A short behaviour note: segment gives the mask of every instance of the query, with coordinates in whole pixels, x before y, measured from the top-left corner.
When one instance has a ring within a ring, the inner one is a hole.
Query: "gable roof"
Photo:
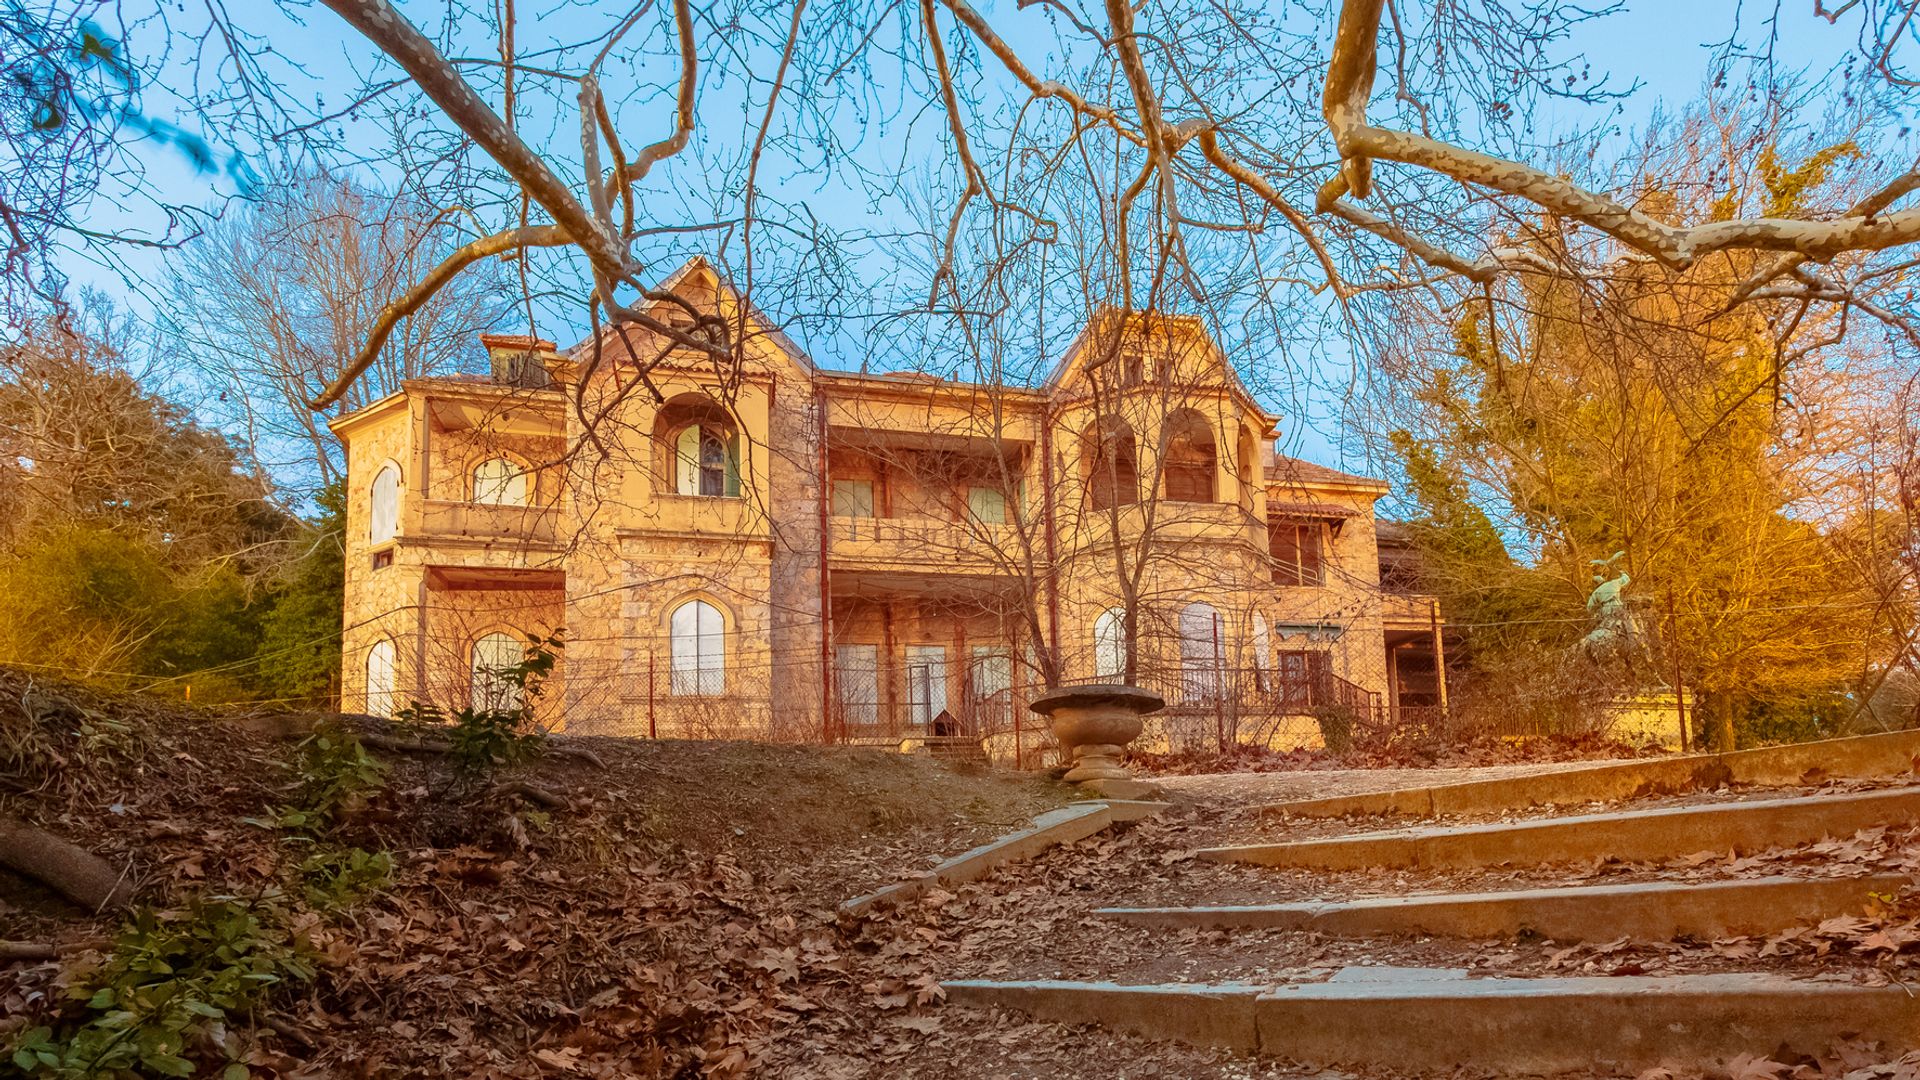
[[[1129,320],[1150,318],[1191,331],[1203,342],[1222,375],[1227,391],[1271,428],[1280,418],[1263,408],[1247,389],[1200,316],[1149,311],[1132,311],[1124,314]],[[1069,383],[1082,368],[1081,361],[1090,349],[1097,331],[1104,329],[1123,316],[1121,309],[1104,304],[1099,306],[1081,328],[1060,358],[1050,369],[1042,384],[1044,390],[1051,392]]]
[[[758,332],[769,340],[798,367],[809,376],[818,370],[811,357],[781,329],[772,323],[758,307],[744,300],[728,279],[719,273],[706,256],[697,254],[690,257],[656,286],[656,290],[672,292],[697,274],[703,273],[711,279],[714,292],[744,309]],[[593,346],[594,339],[591,335],[564,351],[568,360],[576,360]],[[650,313],[666,306],[667,301],[650,301],[642,307]],[[603,338],[616,329],[610,324],[601,327],[598,334]]]

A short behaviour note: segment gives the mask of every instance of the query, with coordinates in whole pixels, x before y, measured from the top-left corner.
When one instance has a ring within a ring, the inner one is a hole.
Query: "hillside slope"
[[[115,984],[147,1025],[120,1037],[111,1054],[142,1038],[156,1039],[152,1073],[193,1066],[203,1076],[242,1066],[255,1075],[654,1075],[746,1073],[810,1040],[874,1028],[878,1016],[913,1016],[932,1000],[933,973],[916,969],[912,937],[882,941],[833,921],[836,903],[1013,827],[1065,798],[1064,788],[1025,774],[951,770],[921,757],[820,747],[580,739],[524,764],[462,772],[447,754],[390,752],[332,733],[324,745],[298,737],[315,718],[267,715],[234,717],[94,695],[0,670],[0,818],[34,825],[95,854],[123,874],[154,923],[114,940],[121,914],[92,914],[32,880],[0,869],[0,938],[59,955],[0,964],[0,1045],[49,1048],[33,1067],[49,1076],[114,1038],[97,1031],[111,1011],[69,997]],[[207,938],[235,932],[235,910],[252,920],[234,951],[254,959],[272,992],[217,999],[220,1024],[180,1023],[176,1048],[148,1029],[168,1024],[158,977],[128,973],[179,936],[175,951],[217,952]]]

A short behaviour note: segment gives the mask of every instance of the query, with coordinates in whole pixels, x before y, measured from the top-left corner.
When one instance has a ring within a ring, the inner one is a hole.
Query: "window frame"
[[[693,421],[674,429],[669,440],[668,453],[672,468],[670,477],[673,494],[680,497],[741,499],[741,463],[738,432],[730,426],[707,421]],[[691,435],[691,451],[686,444]]]
[[[674,606],[668,614],[669,673],[668,694],[675,697],[720,697],[726,693],[726,656],[727,616],[716,603],[701,597],[691,597]],[[690,628],[682,628],[682,613],[690,611],[693,622]],[[713,625],[709,628],[704,613],[711,613]]]
[[[1119,606],[1102,610],[1094,620],[1092,626],[1094,674],[1098,678],[1121,678],[1125,676],[1128,653],[1125,629],[1125,610]]]
[[[1177,619],[1182,693],[1186,704],[1224,700],[1228,630],[1222,613],[1206,601],[1194,601],[1181,608]],[[1195,632],[1202,618],[1206,620],[1204,636]]]
[[[1316,588],[1325,586],[1328,557],[1327,531],[1325,522],[1308,519],[1276,518],[1268,522],[1270,555],[1274,584],[1284,587]],[[1291,551],[1291,559],[1283,555],[1283,548]],[[1290,541],[1282,543],[1281,536],[1292,536]],[[1303,537],[1311,538],[1311,544],[1301,542]]]
[[[881,685],[880,674],[880,647],[877,643],[861,642],[841,642],[834,646],[834,688],[841,724],[848,726],[870,728],[878,726],[880,718]],[[857,696],[849,697],[849,690],[862,692]]]
[[[1161,466],[1163,496],[1167,501],[1194,504],[1218,502],[1219,441],[1205,417],[1193,410],[1183,409],[1167,420],[1169,430],[1165,437],[1165,454]]]
[[[493,629],[476,636],[469,646],[470,704],[475,711],[515,712],[525,706],[524,690],[508,682],[497,673],[502,669],[516,666],[525,660],[525,649],[522,639],[503,629]],[[504,649],[497,655],[484,658],[491,661],[483,667],[482,646],[495,645],[505,642]],[[499,662],[505,656],[506,662]]]
[[[503,455],[496,455],[477,462],[468,470],[469,490],[469,503],[476,505],[526,507],[532,504],[534,489],[533,478],[527,469],[518,461]],[[483,497],[481,470],[496,464],[504,465],[509,472],[499,482],[493,497]],[[510,500],[504,497],[510,492],[514,481],[518,482],[518,500]]]
[[[905,677],[907,720],[910,726],[924,728],[930,731],[940,713],[951,713],[949,682],[952,661],[946,644],[921,642],[905,644],[903,651],[903,670]]]
[[[1139,452],[1137,433],[1123,420],[1096,423],[1091,436],[1087,482],[1087,496],[1091,510],[1102,511],[1137,504],[1141,501]]]
[[[832,517],[846,519],[871,519],[877,517],[877,485],[871,478],[857,477],[845,477],[831,479],[830,500],[830,513]],[[843,505],[850,504],[852,509],[857,510],[861,507],[854,497],[860,488],[864,488],[864,513],[852,512],[843,512]],[[850,498],[843,500],[843,493],[847,493]]]
[[[368,535],[370,544],[377,546],[395,541],[398,535],[402,477],[398,464],[390,460],[382,463],[368,486]],[[382,482],[391,477],[390,493],[385,500],[385,512],[383,512]]]
[[[990,485],[972,484],[965,488],[965,507],[969,520],[977,524],[991,526],[1009,524],[1009,499],[1007,493],[996,487]],[[991,497],[991,501],[998,506],[993,514],[982,514],[979,499],[982,495]]]
[[[369,715],[384,718],[392,716],[397,710],[398,677],[397,644],[391,636],[377,637],[367,648],[363,660],[363,706]],[[375,659],[383,656],[386,669],[383,688],[375,689]]]

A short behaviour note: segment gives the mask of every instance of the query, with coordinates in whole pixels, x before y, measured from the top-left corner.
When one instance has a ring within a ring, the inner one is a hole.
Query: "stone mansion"
[[[1329,709],[1364,719],[1444,705],[1443,619],[1434,600],[1385,581],[1373,507],[1386,485],[1274,453],[1278,421],[1247,393],[1197,318],[1099,312],[1039,386],[1011,386],[906,373],[864,374],[818,368],[787,338],[746,311],[705,261],[694,259],[663,286],[743,328],[739,366],[629,326],[563,351],[533,337],[484,335],[493,376],[423,378],[331,424],[348,456],[343,707],[385,714],[415,699],[455,708],[510,697],[496,672],[518,661],[528,638],[564,630],[562,658],[534,710],[545,723],[587,733],[888,743],[947,736],[1020,751],[1040,737],[1024,703],[1050,682],[1133,681],[1168,697],[1160,734],[1170,741],[1311,742]],[[660,305],[654,314],[677,326],[691,322]]]

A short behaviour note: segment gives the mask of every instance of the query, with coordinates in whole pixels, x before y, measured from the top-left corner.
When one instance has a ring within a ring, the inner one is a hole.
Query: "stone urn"
[[[1030,703],[1029,709],[1048,718],[1051,730],[1070,769],[1062,778],[1114,798],[1135,798],[1160,792],[1156,785],[1134,779],[1122,764],[1126,745],[1141,733],[1144,717],[1165,707],[1164,698],[1147,690],[1124,684],[1090,684],[1051,689]]]

